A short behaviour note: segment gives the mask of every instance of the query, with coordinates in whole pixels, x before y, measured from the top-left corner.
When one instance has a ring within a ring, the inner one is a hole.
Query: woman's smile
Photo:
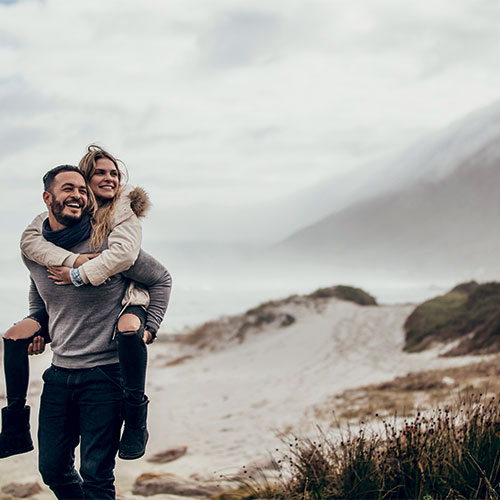
[[[97,199],[111,200],[116,196],[119,186],[119,182],[118,171],[114,163],[110,160],[106,158],[102,158],[97,160],[95,169],[93,174],[89,181],[89,185]]]

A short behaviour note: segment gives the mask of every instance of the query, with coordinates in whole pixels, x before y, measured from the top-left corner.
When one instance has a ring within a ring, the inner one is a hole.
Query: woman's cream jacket
[[[123,187],[117,203],[112,223],[112,230],[108,237],[108,248],[102,251],[99,256],[88,261],[78,268],[83,282],[98,286],[104,283],[110,277],[128,269],[133,265],[139,253],[142,240],[142,229],[139,218],[144,216],[148,210],[150,205],[149,199],[145,191],[139,187],[133,188],[127,185]],[[21,239],[21,251],[29,259],[34,261],[43,266],[62,266],[73,267],[78,255],[55,245],[42,237],[42,223],[48,216],[48,212],[44,212],[36,217],[23,233]],[[124,297],[124,305],[140,305],[146,307],[149,303],[149,296],[146,290],[132,282]]]

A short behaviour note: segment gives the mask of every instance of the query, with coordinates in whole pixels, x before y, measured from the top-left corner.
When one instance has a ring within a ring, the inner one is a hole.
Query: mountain
[[[196,235],[197,239],[241,242],[268,245],[280,240],[309,224],[362,200],[408,186],[420,180],[441,178],[450,172],[465,159],[474,155],[489,144],[500,144],[500,101],[476,111],[443,129],[420,139],[410,146],[396,141],[370,154],[359,153],[358,158],[349,160],[353,166],[335,164],[335,154],[330,158],[331,164],[325,161],[324,176],[316,184],[304,186],[293,193],[283,190],[283,194],[270,200],[263,199],[226,205],[214,198],[199,204],[186,204],[180,212],[174,212],[165,206],[165,220],[168,224],[170,237],[174,233],[176,240],[189,239]],[[145,235],[159,233],[159,227],[153,226],[151,221],[151,226],[144,231]],[[359,150],[363,151],[364,137],[359,136]],[[306,172],[310,166],[305,161],[302,167]]]
[[[487,149],[497,158],[500,154],[500,136],[500,100],[465,116],[444,128],[429,135],[408,146],[399,145],[392,152],[381,157],[377,161],[361,162],[357,168],[326,177],[316,184],[306,187],[295,193],[259,207],[252,206],[248,219],[257,227],[272,233],[276,242],[310,224],[361,201],[405,188],[422,181],[436,181],[447,176],[463,163]],[[361,136],[359,142],[364,143]]]
[[[500,232],[497,228],[500,214],[500,197],[497,190],[500,185],[500,106],[496,105],[449,129],[449,136],[443,133],[435,145],[440,144],[442,149],[427,158],[434,158],[432,168],[427,164],[420,165],[424,174],[414,175],[413,180],[389,191],[352,204],[295,233],[274,247],[271,253],[275,256],[314,261],[319,264],[327,263],[340,267],[409,271],[414,273],[466,278],[487,276],[491,278],[500,275]],[[389,169],[385,173],[389,185],[394,185]]]

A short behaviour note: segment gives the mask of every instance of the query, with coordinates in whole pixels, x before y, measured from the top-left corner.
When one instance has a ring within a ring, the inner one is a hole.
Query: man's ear
[[[48,208],[52,200],[52,195],[50,192],[46,191],[44,191],[42,197],[45,204],[46,204]]]

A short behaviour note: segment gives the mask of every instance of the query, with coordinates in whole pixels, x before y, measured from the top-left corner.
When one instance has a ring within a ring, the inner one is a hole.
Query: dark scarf
[[[86,212],[82,217],[79,222],[74,225],[54,232],[50,227],[48,218],[43,222],[42,233],[44,238],[49,241],[58,246],[68,250],[75,246],[81,242],[86,240],[90,237],[92,228],[90,217]]]

